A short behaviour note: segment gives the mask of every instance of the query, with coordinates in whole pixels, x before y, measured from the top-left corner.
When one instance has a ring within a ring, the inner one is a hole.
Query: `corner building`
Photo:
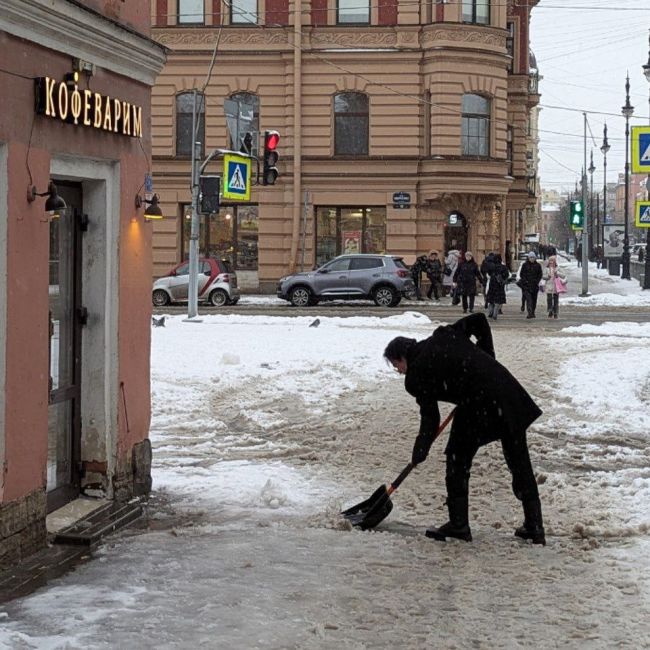
[[[147,492],[151,486],[151,450],[148,438],[150,414],[149,366],[151,315],[151,226],[134,204],[150,166],[150,93],[164,62],[164,49],[150,39],[150,8],[148,0],[105,2],[98,0],[0,0],[0,392],[0,569],[11,567],[47,543],[46,516],[65,507],[72,519],[102,506],[110,508]]]
[[[537,70],[532,67],[528,41],[531,1],[525,6],[499,0],[455,0],[434,3],[405,0],[231,0],[158,0],[153,8],[153,38],[169,49],[168,61],[152,93],[154,183],[166,216],[172,217],[154,226],[154,275],[161,275],[188,254],[192,89],[200,90],[199,136],[205,152],[232,146],[224,113],[224,99],[239,99],[254,106],[254,128],[259,131],[274,129],[280,133],[280,176],[274,186],[254,186],[249,204],[223,202],[219,214],[202,217],[199,247],[203,254],[229,258],[237,268],[242,288],[272,292],[278,278],[290,271],[310,268],[345,251],[398,253],[408,256],[454,247],[473,251],[478,259],[491,250],[514,256],[528,219],[536,212],[536,140]],[[208,69],[216,48],[215,64],[207,85]],[[211,163],[206,173],[221,173],[218,165]]]

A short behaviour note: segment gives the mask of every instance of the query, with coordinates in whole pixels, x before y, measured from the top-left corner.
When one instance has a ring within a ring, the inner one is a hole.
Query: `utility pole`
[[[587,114],[583,112],[584,126],[584,163],[582,171],[582,184],[581,193],[584,216],[584,221],[581,240],[582,248],[582,291],[580,295],[583,297],[589,296],[588,287],[588,229],[591,216],[587,214],[586,205],[586,191],[587,181],[586,177],[587,163]]]

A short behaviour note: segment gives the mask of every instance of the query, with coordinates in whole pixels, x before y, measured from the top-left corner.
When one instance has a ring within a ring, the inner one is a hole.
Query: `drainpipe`
[[[289,273],[295,273],[297,264],[298,246],[300,235],[301,207],[301,112],[302,36],[301,32],[302,22],[302,0],[294,0],[294,84],[293,91],[294,117],[293,130],[294,134],[293,143],[293,191],[292,214],[292,228],[291,247],[289,265]]]

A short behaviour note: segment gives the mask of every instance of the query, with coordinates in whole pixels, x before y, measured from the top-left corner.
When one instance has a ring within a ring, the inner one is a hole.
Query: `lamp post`
[[[622,259],[622,269],[621,278],[630,280],[630,260],[628,223],[629,219],[629,142],[630,129],[629,128],[629,120],[634,112],[634,107],[630,104],[629,89],[630,91],[629,76],[629,72],[626,78],[626,102],[622,109],[622,113],[625,118],[625,178],[624,213],[624,245]]]
[[[646,250],[644,270],[644,274],[643,289],[650,289],[650,233],[648,233],[648,229],[646,229]],[[650,36],[649,38],[649,43],[648,62],[643,67],[644,74],[648,82],[650,83]],[[646,181],[646,189],[647,199],[650,200],[650,173]],[[650,94],[649,96],[649,117],[650,115]]]
[[[594,215],[593,192],[593,175],[596,169],[593,160],[593,148],[590,153],[590,165],[588,169],[590,176],[590,186],[589,209],[589,243],[592,250],[595,246],[594,229],[594,220],[593,213]],[[589,250],[588,252],[588,258],[589,256]]]
[[[611,148],[608,142],[607,135],[607,126],[605,122],[604,126],[603,137],[603,142],[600,150],[603,155],[603,173],[604,177],[603,194],[603,223],[606,223],[607,207],[607,182],[606,178],[607,162],[607,154]],[[597,237],[601,231],[600,223],[599,222]],[[604,249],[604,237],[602,243]]]

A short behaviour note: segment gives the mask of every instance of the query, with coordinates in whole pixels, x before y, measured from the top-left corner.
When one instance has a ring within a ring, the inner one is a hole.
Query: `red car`
[[[234,305],[239,301],[240,293],[237,284],[237,277],[231,266],[229,261],[210,258],[201,258],[199,262],[198,291],[198,301],[215,306]],[[177,265],[166,275],[154,281],[152,293],[152,302],[155,307],[160,307],[177,302],[187,302],[189,289],[189,262],[185,261]]]

